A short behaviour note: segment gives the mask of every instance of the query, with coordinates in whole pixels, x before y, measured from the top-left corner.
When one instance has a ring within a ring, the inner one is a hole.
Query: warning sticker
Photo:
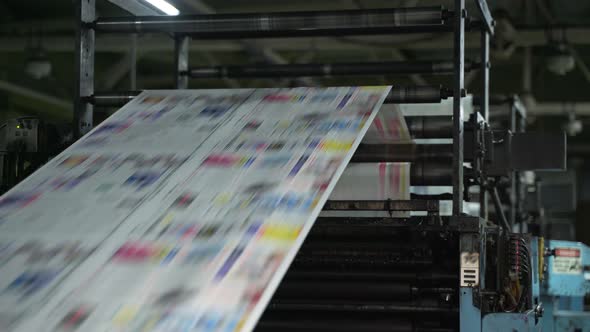
[[[554,257],[553,262],[553,272],[563,274],[582,274],[582,262],[581,253],[580,249],[576,248],[556,248]]]

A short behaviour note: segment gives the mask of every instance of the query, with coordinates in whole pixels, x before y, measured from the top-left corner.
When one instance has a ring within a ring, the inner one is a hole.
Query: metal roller
[[[397,61],[395,62],[382,62],[315,64],[275,64],[253,65],[198,67],[192,68],[184,74],[192,78],[203,79],[220,78],[277,78],[311,76],[328,77],[337,76],[370,75],[413,74],[451,74],[453,71],[453,61],[417,61],[401,62]],[[467,72],[476,67],[472,61],[466,61],[465,68]]]
[[[450,162],[415,162],[410,167],[411,171],[410,180],[411,185],[416,186],[449,186],[452,182],[452,171]]]
[[[452,92],[445,88],[438,87],[415,86],[411,87],[395,87],[386,98],[385,103],[438,103],[442,100],[452,96]],[[83,101],[93,104],[94,106],[105,107],[121,107],[130,101],[142,91],[124,91],[122,92],[96,92],[95,95],[83,97]]]
[[[385,103],[438,103],[442,100],[452,96],[454,91],[441,87],[436,88],[432,87],[415,86],[413,87],[394,87],[386,98]]]
[[[452,118],[449,116],[406,116],[405,119],[407,126],[413,138],[427,139],[452,138]]]
[[[194,38],[233,39],[273,37],[325,36],[348,34],[382,34],[396,32],[412,32],[451,31],[450,25],[444,25],[445,21],[451,15],[442,7],[424,7],[421,8],[375,9],[308,12],[249,13],[239,14],[222,14],[167,16],[146,16],[111,18],[100,18],[91,25],[96,31],[104,32],[151,33],[156,32],[182,34],[189,34]]]
[[[413,291],[418,292],[418,289],[413,289],[411,284],[406,282],[399,282],[395,283],[367,281],[366,282],[350,281],[323,281],[286,281],[282,283],[275,293],[275,299],[315,299],[320,300],[339,299],[343,299],[396,300],[407,300],[411,299]],[[454,292],[452,290],[447,292]]]
[[[95,106],[106,107],[121,107],[123,106],[137,96],[142,91],[124,91],[120,92],[116,92],[96,93],[92,96],[84,97],[83,100]]]
[[[459,308],[451,307],[430,306],[420,305],[412,305],[392,303],[367,304],[365,303],[324,303],[317,301],[305,301],[307,303],[271,302],[266,310],[278,310],[293,311],[306,310],[323,311],[344,313],[349,312],[382,313],[398,313],[437,314],[456,314]]]
[[[320,270],[315,269],[310,271],[292,270],[285,276],[284,280],[315,280],[320,279],[324,280],[349,281],[357,281],[390,282],[403,281],[424,282],[432,284],[437,283],[448,283],[452,284],[460,279],[458,275],[444,272],[423,271],[417,272],[395,270],[393,271],[349,271],[332,271],[324,269]]]
[[[452,160],[452,144],[360,144],[350,162],[361,162],[365,163],[384,162],[411,162],[428,160],[429,161],[448,161]]]
[[[370,320],[362,319],[352,320],[348,317],[334,320],[313,317],[313,319],[297,320],[292,319],[288,320],[282,319],[265,319],[263,315],[263,318],[256,327],[255,332],[304,332],[312,331],[319,332],[357,332],[361,331],[384,332],[416,332],[410,320],[396,320],[391,318],[378,320]],[[446,332],[446,331],[438,329],[433,329],[432,332]],[[422,329],[421,332],[429,332],[431,331]]]

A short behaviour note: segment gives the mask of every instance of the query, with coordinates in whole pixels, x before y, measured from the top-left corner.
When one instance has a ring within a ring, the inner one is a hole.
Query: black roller
[[[452,118],[449,116],[406,116],[405,119],[408,129],[413,138],[428,139],[433,139],[452,138]]]
[[[321,300],[340,299],[344,299],[388,300],[407,300],[411,299],[412,293],[411,283],[371,282],[345,281],[332,281],[328,282],[322,281],[284,281],[277,290],[274,296],[275,299],[316,299]]]
[[[452,144],[360,144],[350,162],[374,163],[379,162],[404,162],[429,161],[452,162]]]
[[[446,88],[440,88],[420,86],[406,87],[399,87],[395,86],[387,97],[384,103],[438,103],[442,100],[453,96],[453,91]]]
[[[391,319],[385,320],[354,320],[344,317],[340,319],[328,320],[319,318],[317,319],[263,319],[259,322],[254,332],[307,332],[311,331],[316,332],[357,332],[361,331],[382,332],[415,332],[411,322],[407,320],[395,320]]]
[[[182,34],[190,34],[193,38],[206,39],[220,39],[278,37],[323,36],[349,34],[385,34],[395,32],[411,32],[450,31],[451,27],[443,23],[450,14],[441,7],[425,7],[422,8],[376,9],[305,12],[253,13],[166,16],[147,16],[108,18],[100,18],[91,25],[98,32],[118,32],[137,33],[156,32]]]
[[[452,184],[452,174],[450,162],[414,162],[410,168],[410,183],[414,186],[448,186]]]
[[[407,281],[431,283],[446,283],[457,284],[454,282],[459,280],[458,274],[453,274],[445,272],[429,271],[414,272],[408,271],[355,271],[348,270],[346,271],[334,271],[325,269],[303,270],[293,269],[285,276],[285,280],[319,280],[352,281],[394,282],[401,281]]]
[[[447,89],[443,88],[438,88],[419,86],[421,87],[395,87],[386,98],[385,103],[439,103],[440,101],[449,97],[451,92]],[[142,92],[140,91],[124,91],[122,92],[98,92],[91,96],[82,97],[83,101],[90,103],[96,106],[105,107],[122,107]]]
[[[302,310],[307,310],[333,312],[340,312],[344,314],[347,312],[384,313],[406,313],[429,314],[447,314],[452,315],[458,313],[458,308],[454,307],[429,306],[425,305],[410,305],[402,303],[347,303],[343,302],[339,303],[319,301],[310,301],[303,302],[292,302],[284,301],[278,302],[273,302],[268,306],[267,310],[297,311]]]
[[[82,98],[87,102],[96,106],[105,107],[121,107],[123,106],[137,96],[142,91],[123,91],[121,92],[107,92],[103,93],[99,92],[96,93],[92,96]]]
[[[326,77],[337,76],[368,75],[421,74],[449,74],[453,73],[453,61],[410,61],[408,62],[367,62],[363,63],[287,64],[242,65],[230,66],[199,67],[191,68],[186,74],[193,78],[203,79],[212,78],[278,78],[312,76]],[[467,61],[465,65],[466,71],[469,71],[475,67],[472,61]]]

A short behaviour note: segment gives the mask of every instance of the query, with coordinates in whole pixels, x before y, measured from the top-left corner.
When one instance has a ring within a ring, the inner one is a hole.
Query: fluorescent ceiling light
[[[155,7],[159,10],[163,12],[167,15],[169,15],[174,16],[179,15],[179,10],[173,6],[173,5],[168,2],[164,0],[144,0]]]

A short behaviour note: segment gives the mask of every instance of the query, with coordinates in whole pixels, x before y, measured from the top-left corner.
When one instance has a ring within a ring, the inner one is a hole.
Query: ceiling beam
[[[451,50],[453,43],[450,35],[446,34],[434,39],[424,34],[414,34],[410,36],[394,36],[364,37],[357,42],[331,38],[302,38],[266,39],[248,43],[256,48],[271,49],[275,51],[307,51],[312,44],[317,50],[340,51],[369,48],[376,48],[370,43],[374,42],[403,50]],[[229,41],[196,40],[191,45],[191,50],[195,51],[218,52],[239,52],[244,50],[243,42]],[[518,30],[514,39],[516,47],[539,46],[547,45],[547,31],[540,28]],[[128,37],[124,35],[107,34],[97,36],[97,52],[128,52]],[[169,37],[165,35],[141,35],[139,39],[139,49],[145,52],[172,51],[169,41]],[[61,36],[44,36],[43,45],[46,50],[52,52],[72,52],[74,48],[74,37],[69,35]],[[590,27],[564,28],[564,35],[571,45],[590,45]],[[11,37],[0,37],[0,52],[22,52],[28,44],[27,38]],[[479,47],[480,32],[471,32],[466,34],[466,47],[475,49]]]

